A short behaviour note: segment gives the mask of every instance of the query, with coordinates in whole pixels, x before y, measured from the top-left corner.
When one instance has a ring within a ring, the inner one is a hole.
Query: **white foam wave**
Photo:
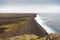
[[[34,19],[47,31],[47,33],[55,33],[55,31],[44,23],[44,19],[43,21],[40,16],[36,15],[38,16]]]

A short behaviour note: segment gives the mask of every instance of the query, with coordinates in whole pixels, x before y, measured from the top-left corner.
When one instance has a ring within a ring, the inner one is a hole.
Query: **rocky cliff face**
[[[11,19],[11,18],[14,18],[17,17],[16,20],[17,18],[21,18],[22,17],[22,18],[27,18],[28,17],[29,19],[25,22],[25,24],[21,26],[17,26],[17,28],[14,27],[13,29],[9,30],[8,32],[3,32],[3,33],[0,33],[1,36],[0,36],[0,38],[8,38],[8,37],[14,37],[15,36],[23,35],[23,34],[34,34],[39,36],[45,36],[45,35],[48,35],[47,32],[41,27],[42,26],[37,23],[34,19],[34,18],[36,16],[36,14],[15,14],[15,16],[10,16],[10,15],[12,15],[11,13],[9,16],[6,16],[6,14],[1,14],[0,16],[1,16],[1,18],[3,17],[4,18],[5,17],[5,19],[10,18]],[[1,15],[4,15],[4,16],[1,16]],[[20,16],[18,17],[18,16]],[[21,23],[23,23],[21,22]],[[8,14],[7,14],[8,15]],[[17,15],[17,16],[16,15]],[[6,16],[6,17],[5,17]],[[10,18],[11,17],[11,18]],[[10,21],[10,20],[9,20]],[[11,31],[12,30],[12,31]]]

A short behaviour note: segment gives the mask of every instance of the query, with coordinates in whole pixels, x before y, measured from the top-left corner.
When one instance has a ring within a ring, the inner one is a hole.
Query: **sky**
[[[7,13],[10,12],[14,12],[17,13],[15,12],[22,13],[60,13],[60,0],[0,0],[0,12],[4,13],[7,12]]]

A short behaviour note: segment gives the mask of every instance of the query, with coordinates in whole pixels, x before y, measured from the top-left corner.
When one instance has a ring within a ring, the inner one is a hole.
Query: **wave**
[[[55,31],[44,23],[46,21],[42,20],[42,16],[41,18],[38,14],[37,17],[35,19],[37,22],[39,24],[45,29],[47,33],[55,33]]]

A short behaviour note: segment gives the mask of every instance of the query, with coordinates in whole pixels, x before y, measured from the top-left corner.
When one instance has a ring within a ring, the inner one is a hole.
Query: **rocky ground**
[[[26,34],[19,36],[12,37],[8,38],[0,38],[0,40],[60,40],[60,34],[51,34],[53,33],[50,34],[46,36],[41,37],[33,34]]]
[[[26,36],[24,40],[60,40],[60,34],[49,34],[50,35],[44,36],[44,37],[40,37],[35,35],[25,35]],[[21,39],[19,37],[16,37],[17,38],[16,40],[23,40],[23,39]],[[31,36],[31,38],[30,39],[28,39],[28,36]],[[24,35],[23,35],[24,36]]]

